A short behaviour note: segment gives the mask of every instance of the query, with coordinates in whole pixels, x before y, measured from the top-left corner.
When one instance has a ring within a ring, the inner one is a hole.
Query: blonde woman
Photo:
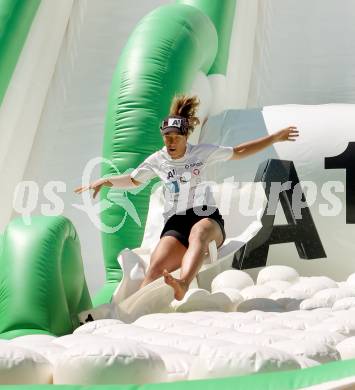
[[[138,186],[155,177],[159,177],[164,184],[165,199],[164,218],[165,224],[158,243],[151,256],[150,265],[141,287],[164,275],[165,282],[173,288],[176,300],[182,300],[191,282],[201,267],[204,255],[207,251],[209,243],[214,239],[218,248],[222,245],[225,239],[224,221],[216,205],[209,184],[204,185],[204,175],[209,166],[216,162],[239,159],[244,158],[280,141],[295,141],[299,134],[295,127],[291,126],[264,137],[232,147],[207,144],[191,145],[187,139],[199,122],[196,114],[199,102],[196,96],[181,95],[175,97],[172,103],[169,116],[163,120],[160,129],[163,140],[165,146],[144,160],[131,174],[99,179],[88,186],[76,188],[75,192],[79,193],[92,188],[94,199],[102,186],[128,188]],[[181,267],[180,278],[173,278],[171,273]]]

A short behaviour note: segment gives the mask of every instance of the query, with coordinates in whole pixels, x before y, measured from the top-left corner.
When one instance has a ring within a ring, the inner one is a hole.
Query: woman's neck
[[[187,149],[187,143],[186,145],[183,152],[179,156],[173,157],[171,158],[174,159],[178,159],[182,158],[185,154]]]

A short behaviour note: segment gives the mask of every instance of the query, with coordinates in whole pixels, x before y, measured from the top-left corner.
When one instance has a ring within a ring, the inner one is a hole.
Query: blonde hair
[[[200,101],[197,96],[179,95],[175,95],[172,102],[169,115],[174,115],[183,117],[188,120],[188,136],[192,133],[194,129],[200,122],[199,118],[196,115],[197,111]]]

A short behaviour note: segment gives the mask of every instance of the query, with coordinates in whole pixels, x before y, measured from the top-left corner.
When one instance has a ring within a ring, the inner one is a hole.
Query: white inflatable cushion
[[[317,292],[321,290],[338,287],[336,282],[328,277],[322,276],[316,276],[312,277],[299,277],[299,281],[290,286],[289,290],[295,290],[300,291],[305,293],[307,298],[311,297]]]
[[[259,272],[257,279],[257,284],[260,285],[273,281],[284,281],[294,283],[299,280],[299,274],[295,269],[288,266],[278,265],[274,265],[266,267]]]
[[[189,379],[196,379],[222,377],[242,375],[259,372],[265,372],[279,370],[288,370],[297,369],[301,367],[296,358],[289,354],[273,348],[249,345],[227,345],[211,350],[207,347],[202,348],[203,356],[195,360],[191,368]]]
[[[317,325],[310,327],[309,330],[317,332],[322,331],[327,331],[339,333],[347,337],[355,336],[355,320],[354,316],[349,313],[347,319],[346,317],[340,318],[342,317],[336,318],[332,317],[322,322]]]
[[[221,273],[215,277],[212,281],[211,288],[212,292],[225,288],[233,288],[238,290],[242,290],[246,287],[254,285],[253,279],[249,276],[246,272],[238,270],[228,270]]]
[[[266,319],[263,321],[263,325],[269,324],[274,326],[274,329],[279,328],[287,328],[297,330],[304,330],[309,327],[317,324],[319,323],[315,320],[310,318],[310,319],[295,318],[295,317],[291,315],[289,316],[277,316],[270,318]]]
[[[354,286],[355,286],[355,273],[353,273],[349,275],[346,281],[349,285]]]
[[[211,293],[206,290],[202,289],[191,289],[187,291],[184,297],[181,301],[174,300],[171,304],[171,307],[177,312],[187,312],[199,310],[210,311],[224,311],[224,312],[233,310],[235,308],[235,304],[231,300],[228,295],[222,292],[215,292]]]
[[[181,319],[178,318],[174,315],[162,314],[158,313],[158,314],[145,315],[136,320],[133,325],[144,328],[165,331],[165,330],[175,326],[182,326],[192,324],[189,320],[189,316],[185,315],[185,317],[180,317]]]
[[[230,311],[235,311],[240,303],[244,300],[243,296],[239,293],[239,290],[232,288],[222,288],[213,292],[216,293],[222,293],[226,295],[230,300],[231,304]]]
[[[104,343],[106,341],[105,337],[100,337],[95,335],[87,334],[71,334],[59,337],[58,337],[51,342],[55,345],[58,345],[67,348],[75,347],[74,346],[83,344],[83,345],[91,343],[99,342],[101,339]]]
[[[302,369],[305,368],[309,368],[313,367],[321,365],[320,364],[320,363],[314,360],[301,356],[296,356],[296,358]]]
[[[195,319],[195,324],[203,326],[212,327],[225,328],[225,331],[236,329],[246,324],[249,324],[253,322],[251,319],[246,318],[243,316],[226,317],[225,315],[221,316],[216,315],[208,318],[201,318]],[[190,321],[193,321],[192,317]],[[245,314],[243,313],[237,313],[240,314]]]
[[[355,289],[353,292],[351,289],[339,288],[328,288],[330,289],[325,289],[317,292],[312,298],[304,300],[300,305],[300,310],[311,310],[317,308],[332,307],[337,300],[347,297],[355,297]]]
[[[342,282],[337,282],[337,286],[340,288],[350,288],[348,287],[352,288],[353,287],[351,283],[348,284],[346,281],[340,281]]]
[[[176,327],[169,329],[166,330],[166,333],[173,333],[181,335],[185,335],[194,337],[199,338],[206,338],[211,339],[215,337],[215,336],[226,332],[226,329],[221,327],[220,328],[215,326],[214,327],[200,326],[196,324],[192,324],[192,325],[180,327]]]
[[[40,334],[32,334],[34,335],[29,335],[21,336],[14,338],[8,342],[15,343],[18,345],[23,342],[29,345],[30,344],[36,345],[43,344],[47,344],[51,342],[57,338],[55,336]]]
[[[267,298],[275,291],[272,287],[268,286],[260,285],[252,285],[254,286],[249,286],[240,291],[240,293],[244,299],[245,300],[247,300],[257,298]]]
[[[320,363],[324,363],[340,359],[340,355],[338,351],[333,347],[329,345],[325,344],[321,342],[309,339],[304,340],[300,339],[295,340],[290,340],[277,342],[272,345],[273,348],[279,349],[289,353],[291,350],[293,355],[305,357],[319,362]]]
[[[160,334],[159,338],[156,337],[148,339],[149,338],[144,339],[144,342],[148,342],[150,344],[162,345],[171,347],[179,349],[188,353],[193,356],[197,356],[201,354],[202,347],[208,347],[212,349],[217,348],[224,345],[228,346],[230,343],[219,340],[212,339],[200,338],[172,333]]]
[[[347,297],[340,299],[333,303],[332,310],[335,311],[342,310],[355,309],[355,297]]]
[[[262,284],[265,286],[270,287],[275,291],[281,291],[285,290],[291,286],[292,285],[290,282],[279,280],[273,280]]]
[[[157,354],[143,345],[129,340],[124,342],[102,339],[88,343],[75,345],[64,352],[54,367],[53,384],[73,384],[84,385],[107,384],[125,384],[134,382],[138,384],[159,382],[167,379],[166,369],[163,361]]]
[[[91,334],[96,330],[102,327],[123,323],[122,321],[115,319],[100,319],[102,320],[98,320],[90,322],[89,322],[77,328],[73,333],[76,334]]]
[[[167,376],[167,381],[170,382],[181,380],[188,380],[189,372],[195,358],[195,357],[185,352],[178,349],[169,347],[150,344],[146,346],[153,351],[161,358],[165,365]]]
[[[258,310],[268,312],[284,312],[285,308],[272,299],[262,298],[253,298],[255,299],[250,299],[242,302],[238,306],[237,310],[240,312],[246,312],[254,310]]]
[[[114,339],[120,339],[125,340],[130,339],[138,342],[142,342],[150,345],[163,346],[180,349],[180,350],[185,351],[193,355],[198,355],[202,344],[211,343],[214,345],[219,345],[217,341],[200,338],[177,333],[178,330],[182,331],[183,327],[172,328],[171,331],[167,332],[168,328],[164,328],[164,332],[155,330],[145,329],[141,327],[130,325],[126,325],[126,330],[123,325],[118,326],[101,328],[94,335],[105,332],[105,336],[108,336]],[[212,331],[214,330],[204,326],[206,332]],[[185,327],[188,323],[184,323]]]
[[[305,332],[301,330],[297,330],[289,328],[275,328],[270,329],[271,328],[271,324],[266,325],[268,326],[269,330],[267,330],[262,334],[267,335],[275,335],[281,337],[281,336],[285,338],[286,339],[292,340],[292,339],[296,338],[297,335],[300,335],[304,333]]]
[[[342,360],[343,359],[354,359],[355,357],[355,337],[349,337],[344,340],[336,345],[336,348],[340,354]]]
[[[337,332],[325,331],[313,331],[307,330],[304,332],[300,332],[294,335],[292,339],[299,340],[311,340],[315,341],[335,347],[337,345],[341,342],[347,338],[343,335]]]
[[[302,299],[286,298],[279,298],[274,300],[279,304],[284,307],[285,311],[292,311],[299,310],[300,308],[300,304],[302,301]]]
[[[259,323],[259,322],[244,325],[240,327],[239,327],[238,331],[241,332],[259,334],[263,334],[266,332],[272,331],[276,329],[278,330],[281,329],[288,329],[288,328],[280,326],[276,327],[274,323],[268,323],[264,321]]]
[[[248,321],[246,320],[260,322],[268,318],[269,318],[273,317],[277,315],[277,313],[258,310],[251,310],[251,311],[243,313],[239,312],[235,313],[227,313],[228,317],[231,318],[242,318],[246,321]]]
[[[322,309],[317,309],[310,311],[303,311],[299,310],[292,312],[280,314],[283,316],[291,316],[295,318],[301,319],[312,320],[316,320],[319,324],[323,321],[332,317],[332,312],[330,308],[320,308]]]
[[[52,367],[49,361],[42,355],[34,351],[21,347],[10,342],[2,342],[0,346],[0,384],[3,385],[28,384],[48,384],[52,383]]]
[[[270,294],[269,298],[274,300],[285,299],[293,299],[302,301],[303,300],[309,298],[310,294],[305,291],[295,289],[289,288],[281,291],[277,291]]]
[[[56,339],[56,337],[47,335],[25,335],[27,336],[22,336],[15,338],[10,341],[11,344],[31,350],[36,352],[43,356],[53,365],[62,352],[65,351],[65,347],[51,343]]]
[[[98,329],[94,334],[96,336],[103,336],[108,338],[121,339],[129,339],[149,343],[153,343],[165,334],[158,330],[152,330],[141,327],[135,326],[128,324],[123,324],[121,325],[117,325],[110,327],[106,327]],[[162,345],[158,341],[157,345]]]
[[[262,346],[269,346],[274,343],[278,341],[286,340],[289,338],[280,334],[274,334],[258,333],[260,334],[252,333],[233,331],[230,332],[225,332],[218,334],[213,337],[216,340],[221,340],[230,342],[238,344],[250,344]]]

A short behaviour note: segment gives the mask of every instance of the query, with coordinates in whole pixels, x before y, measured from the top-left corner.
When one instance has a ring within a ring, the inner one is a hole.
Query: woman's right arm
[[[104,178],[102,178],[93,182],[87,186],[83,186],[79,187],[74,190],[75,193],[79,194],[87,190],[94,189],[93,198],[95,198],[97,194],[103,186],[109,187],[126,188],[130,188],[135,187],[140,185],[141,183],[134,179],[128,174],[124,175],[120,175]]]

